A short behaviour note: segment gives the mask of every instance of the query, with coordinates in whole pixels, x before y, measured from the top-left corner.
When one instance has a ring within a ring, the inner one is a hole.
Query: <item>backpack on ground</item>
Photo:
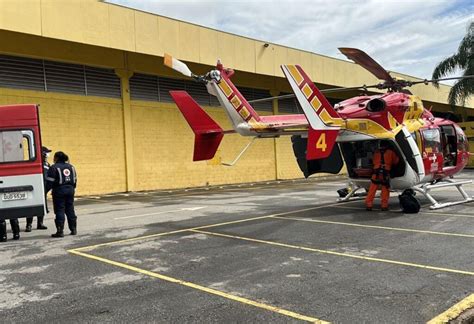
[[[414,195],[414,192],[408,192],[404,191],[401,195],[398,196],[400,205],[401,208],[404,213],[418,213],[420,209],[420,204]]]

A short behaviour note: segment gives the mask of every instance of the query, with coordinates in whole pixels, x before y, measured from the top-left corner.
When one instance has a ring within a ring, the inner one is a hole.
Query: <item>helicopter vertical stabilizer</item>
[[[339,114],[335,110],[299,65],[282,65],[281,67],[293,90],[299,102],[310,125],[308,133],[307,156],[307,160],[322,159],[327,158],[331,153],[335,143],[343,121]]]
[[[200,107],[186,91],[170,91],[170,94],[193,131],[195,135],[195,137],[193,161],[199,161],[212,159],[215,154],[224,135],[223,129]]]

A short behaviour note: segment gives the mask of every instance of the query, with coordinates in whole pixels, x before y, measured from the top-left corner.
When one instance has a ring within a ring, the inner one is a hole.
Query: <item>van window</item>
[[[15,130],[13,131],[0,131],[0,141],[1,145],[0,150],[0,163],[15,162],[31,161],[35,159],[34,135],[31,130]]]

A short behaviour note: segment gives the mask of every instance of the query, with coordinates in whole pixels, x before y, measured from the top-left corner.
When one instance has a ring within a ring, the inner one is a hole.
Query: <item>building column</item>
[[[277,138],[274,138],[274,149],[275,169],[275,180],[278,180],[278,151]],[[273,99],[272,102],[272,111],[275,116],[279,113],[278,104],[278,99]],[[271,89],[273,90],[270,90],[270,94],[272,97],[280,95],[280,91],[275,89]]]
[[[124,69],[116,69],[115,71],[116,75],[120,77],[121,85],[122,104],[123,120],[124,139],[125,149],[125,162],[126,184],[126,191],[135,191],[135,178],[133,154],[133,143],[132,120],[132,114],[130,94],[129,87],[129,80],[133,73],[134,72]]]

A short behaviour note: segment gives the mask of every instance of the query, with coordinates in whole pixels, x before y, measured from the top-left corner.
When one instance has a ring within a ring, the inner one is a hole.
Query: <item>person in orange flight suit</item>
[[[399,158],[396,152],[390,148],[390,143],[386,140],[380,140],[379,147],[375,152],[373,158],[373,173],[371,179],[371,184],[365,201],[367,210],[371,211],[373,207],[373,202],[377,189],[381,188],[381,211],[388,211],[388,202],[390,194],[390,171],[394,165],[399,164]]]

